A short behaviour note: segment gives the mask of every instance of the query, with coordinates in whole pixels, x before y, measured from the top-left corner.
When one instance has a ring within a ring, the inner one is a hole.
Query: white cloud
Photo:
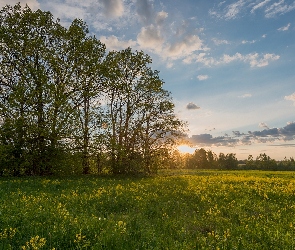
[[[202,81],[205,80],[206,80],[210,77],[207,75],[199,75],[197,76],[198,80]]]
[[[155,19],[157,25],[163,25],[163,24],[165,20],[168,16],[168,13],[163,11],[159,12],[158,12],[156,17],[156,21]]]
[[[291,23],[286,24],[288,25],[282,27],[277,30],[280,31],[285,31],[289,30],[289,29],[291,25]]]
[[[253,7],[252,6],[251,13],[252,13],[256,12],[254,11],[256,10],[263,7],[268,3],[271,1],[269,0],[265,0],[259,3]]]
[[[252,53],[244,55],[240,54],[242,53],[237,53],[233,55],[224,54],[221,58],[217,59],[214,58],[209,56],[209,54],[204,53],[200,53],[197,55],[192,55],[184,59],[183,62],[188,64],[194,62],[198,62],[210,67],[211,66],[217,65],[228,64],[234,61],[239,61],[247,63],[249,63],[251,67],[262,67],[266,66],[272,61],[278,60],[280,57],[279,55],[271,54],[263,54],[261,55],[257,53]]]
[[[216,45],[226,44],[230,44],[230,42],[226,40],[219,40],[215,38],[212,39],[212,40],[215,44]]]
[[[256,40],[248,41],[249,40],[244,40],[243,39],[242,44],[253,44],[257,41]]]
[[[166,52],[166,56],[176,59],[182,58],[191,55],[194,51],[203,50],[204,50],[202,40],[196,35],[187,35],[180,41],[170,45],[165,51]]]
[[[207,57],[206,55],[208,54],[205,53],[201,53],[197,55],[196,55],[195,59],[197,60],[195,61],[203,64],[206,66],[210,66],[216,64],[217,64],[215,59],[211,57]]]
[[[73,2],[67,3],[69,2],[61,3],[57,3],[54,1],[49,1],[43,4],[42,5],[43,9],[45,9],[50,10],[53,15],[61,19],[62,25],[67,26],[69,26],[72,21],[76,18],[79,18],[85,21],[87,21],[87,10],[91,5],[90,1],[85,0],[84,1],[80,3],[80,2],[77,3]]]
[[[227,7],[227,11],[225,15],[224,16],[225,19],[232,19],[236,18],[236,17],[240,12],[242,8],[245,4],[245,1],[243,0],[239,0],[238,2],[231,4]]]
[[[237,97],[241,98],[248,98],[252,97],[252,94],[251,94],[248,93],[244,94],[240,96]]]
[[[232,56],[226,54],[222,56],[224,57],[218,62],[217,63],[217,64],[224,63],[228,64],[229,63],[233,61],[240,60],[244,59],[243,58],[243,57],[240,53],[236,53],[236,54]]]
[[[10,5],[13,6],[19,2],[20,2],[21,6],[24,7],[25,7],[26,3],[32,10],[36,10],[40,8],[40,5],[37,0],[0,0],[0,6]]]
[[[103,36],[100,37],[100,41],[105,44],[108,50],[117,50],[126,49],[128,47],[132,47],[136,46],[136,41],[129,40],[127,41],[121,41],[115,36],[113,35],[109,37]]]
[[[124,6],[122,0],[101,0],[102,3],[104,7],[104,12],[107,17],[109,17],[113,18],[122,16],[122,15],[124,11]]]
[[[224,7],[223,10],[212,10],[214,9],[209,10],[209,14],[212,16],[214,16],[221,19],[227,19],[227,20],[231,19],[235,19],[242,10],[246,3],[246,1],[244,0],[240,0],[236,2],[235,2]],[[218,6],[219,8],[223,6],[223,4],[219,4]],[[221,3],[225,3],[225,0],[224,2]]]
[[[261,58],[258,53],[253,53],[255,54],[250,54],[246,56],[245,56],[244,60],[249,62],[252,68],[253,67],[263,67],[268,65],[269,63],[269,62],[278,60],[280,57],[279,55],[271,54],[264,54]]]
[[[273,4],[265,10],[265,17],[270,18],[275,17],[277,15],[281,15],[289,12],[295,9],[295,2],[292,3],[294,4],[288,5],[287,3],[286,5],[284,0],[280,0],[280,1]]]
[[[294,93],[288,96],[285,96],[284,99],[287,100],[292,101],[295,107],[295,91]]]
[[[151,25],[147,27],[143,27],[137,37],[137,41],[139,45],[143,48],[148,48],[155,52],[161,53],[163,42],[164,42],[164,38],[162,37],[160,29],[152,24],[153,25]]]
[[[273,18],[278,15],[282,15],[291,11],[295,9],[295,1],[288,1],[294,3],[285,3],[285,0],[281,0],[272,3],[272,0],[241,0],[237,1],[227,5],[226,4],[218,5],[209,11],[209,15],[222,19],[226,19],[228,20],[237,18],[239,15],[244,14],[248,12],[253,14],[259,9],[263,10],[266,18]]]

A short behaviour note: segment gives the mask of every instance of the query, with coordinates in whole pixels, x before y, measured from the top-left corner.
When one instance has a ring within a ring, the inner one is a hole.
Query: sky
[[[104,43],[108,50],[120,50],[129,47],[135,50],[141,50],[150,55],[153,61],[151,68],[160,71],[159,76],[165,83],[163,88],[170,91],[175,104],[175,112],[180,119],[188,122],[188,137],[193,148],[181,147],[192,152],[196,149],[202,148],[209,149],[216,153],[235,153],[238,159],[246,159],[250,155],[257,156],[262,153],[278,160],[295,156],[295,0],[227,0],[223,1],[209,0],[99,0],[0,0],[0,7],[18,2],[25,6],[26,2],[34,10],[50,11],[55,17],[60,19],[62,25],[68,27],[76,17],[85,21],[89,27],[90,35],[94,35]]]

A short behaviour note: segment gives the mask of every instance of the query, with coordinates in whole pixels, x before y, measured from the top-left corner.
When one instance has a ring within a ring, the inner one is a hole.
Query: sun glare
[[[196,149],[187,145],[181,145],[176,148],[182,153],[193,153],[195,150]]]

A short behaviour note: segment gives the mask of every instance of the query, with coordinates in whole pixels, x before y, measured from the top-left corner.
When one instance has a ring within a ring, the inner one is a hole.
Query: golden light
[[[195,150],[195,148],[193,147],[191,147],[187,145],[183,144],[184,145],[180,145],[176,148],[182,153],[188,153],[192,154]]]

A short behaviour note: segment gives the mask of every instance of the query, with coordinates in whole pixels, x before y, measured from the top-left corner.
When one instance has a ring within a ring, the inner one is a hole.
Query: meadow
[[[0,249],[120,249],[252,249],[295,249],[295,172],[240,171],[163,171],[158,176],[143,178],[124,178],[89,176],[55,177],[42,177],[0,178]]]

